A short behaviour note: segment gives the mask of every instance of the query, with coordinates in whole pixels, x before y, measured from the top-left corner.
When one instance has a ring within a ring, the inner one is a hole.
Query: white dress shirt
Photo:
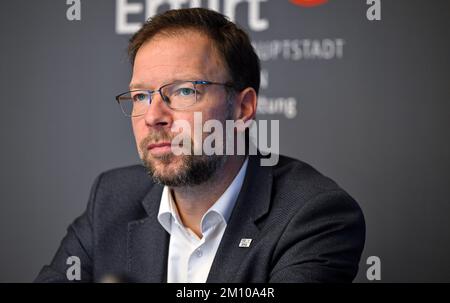
[[[247,158],[230,185],[217,201],[213,205],[203,216],[200,224],[202,237],[200,238],[191,230],[183,225],[179,215],[169,187],[165,186],[162,194],[158,216],[158,221],[170,235],[170,239],[168,257],[167,282],[172,283],[202,283],[206,282],[212,263],[240,191],[244,180],[246,170],[248,163]]]

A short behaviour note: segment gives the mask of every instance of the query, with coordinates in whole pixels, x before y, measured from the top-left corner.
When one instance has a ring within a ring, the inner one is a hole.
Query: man
[[[224,124],[226,120],[250,121],[255,118],[260,73],[259,62],[247,35],[219,13],[199,8],[168,11],[149,20],[130,40],[129,51],[133,68],[130,91],[116,97],[125,114],[130,116],[139,154],[144,164],[109,171],[100,175],[93,186],[86,212],[74,221],[50,265],[43,268],[36,280],[40,282],[68,281],[71,257],[76,257],[81,267],[80,281],[102,281],[108,276],[120,281],[153,282],[351,282],[356,275],[365,237],[365,226],[362,213],[356,202],[335,183],[303,162],[281,156],[276,166],[260,166],[261,155],[186,154],[174,152],[179,145],[174,143],[175,137],[184,130],[175,125],[182,120],[191,130],[183,135],[186,145],[202,146],[206,133],[199,138],[192,134],[195,113],[201,113],[203,121],[217,120]],[[238,134],[246,133],[245,128],[236,128]]]

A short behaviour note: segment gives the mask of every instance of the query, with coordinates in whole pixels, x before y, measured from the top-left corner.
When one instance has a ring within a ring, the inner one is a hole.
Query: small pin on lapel
[[[239,247],[243,247],[247,248],[251,246],[250,245],[252,241],[252,239],[248,239],[245,238],[241,239],[241,240],[239,244]]]

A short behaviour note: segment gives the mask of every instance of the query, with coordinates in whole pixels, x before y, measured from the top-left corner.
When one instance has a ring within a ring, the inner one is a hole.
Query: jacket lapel
[[[236,205],[233,211],[211,267],[208,277],[207,282],[233,282],[233,278],[238,271],[240,264],[251,248],[256,245],[260,231],[257,220],[261,218],[269,211],[272,183],[272,168],[260,166],[260,156],[249,156],[249,163],[244,182],[237,199]],[[142,203],[149,217],[143,219],[129,222],[128,227],[127,255],[128,261],[128,271],[133,280],[137,282],[150,282],[159,283],[167,281],[167,261],[170,236],[159,223],[157,218],[163,186],[155,184],[145,197]],[[250,247],[238,247],[242,239],[252,239]]]
[[[258,219],[262,218],[269,210],[272,184],[272,172],[271,167],[266,167],[260,166],[260,156],[249,156],[249,163],[244,182],[238,197],[237,201],[218,249],[213,263],[210,270],[207,282],[217,283],[218,282],[233,282],[233,278],[239,270],[240,264],[250,249],[256,245],[260,231],[258,227]],[[249,247],[239,247],[242,239],[253,239]]]
[[[169,239],[169,235],[159,223],[157,218],[163,187],[155,183],[145,197],[142,203],[149,217],[139,220],[133,221],[128,223],[128,238],[127,247],[128,269],[129,273],[132,279],[137,282],[153,282],[157,283],[166,282],[167,278],[167,260]]]

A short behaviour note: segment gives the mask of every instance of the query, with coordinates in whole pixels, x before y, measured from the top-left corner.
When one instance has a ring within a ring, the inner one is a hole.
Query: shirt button
[[[199,249],[198,250],[197,249],[195,253],[196,255],[196,256],[200,258],[201,257],[203,256],[203,252]]]

